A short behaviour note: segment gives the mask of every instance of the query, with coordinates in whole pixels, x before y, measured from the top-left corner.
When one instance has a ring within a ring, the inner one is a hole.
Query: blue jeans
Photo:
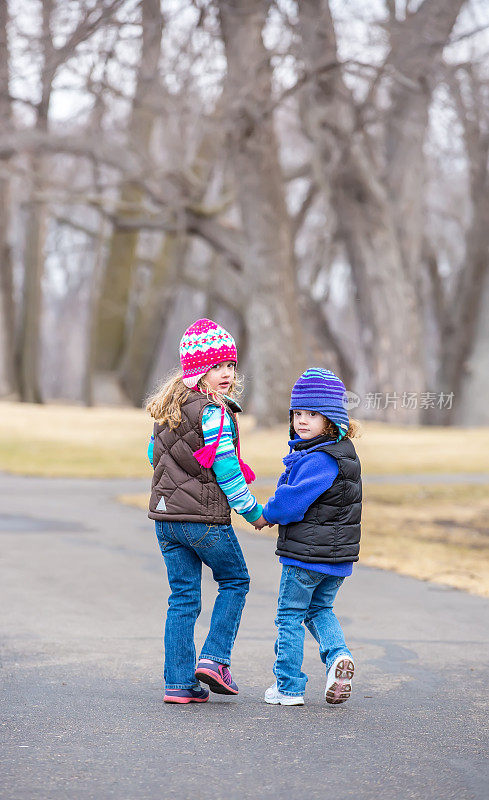
[[[193,687],[198,683],[195,678],[196,658],[194,639],[195,624],[201,610],[201,582],[202,562],[211,568],[214,579],[218,584],[218,594],[214,605],[209,632],[202,649],[200,658],[208,658],[229,666],[231,653],[236,636],[250,581],[244,557],[232,526],[190,522],[175,522],[155,521],[157,539],[167,568],[171,593],[169,598],[164,640],[165,653],[164,676],[166,689],[184,689]]]
[[[342,629],[333,611],[333,602],[344,578],[330,575],[298,567],[283,565],[279,592],[277,616],[275,622],[278,632],[275,648],[276,659],[273,670],[277,680],[278,690],[285,695],[303,696],[308,678],[302,671],[303,653],[305,631],[303,622],[319,644],[320,657],[328,670],[339,654],[351,655],[346,645]]]

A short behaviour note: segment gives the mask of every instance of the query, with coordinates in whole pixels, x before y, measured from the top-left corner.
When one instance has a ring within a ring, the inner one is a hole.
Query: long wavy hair
[[[181,369],[169,374],[155,392],[146,399],[146,409],[159,424],[167,424],[172,431],[180,425],[182,418],[181,407],[187,400],[193,390],[188,388],[183,382]],[[225,405],[224,395],[211,389],[204,377],[199,380],[198,385],[202,392],[213,402],[221,406]],[[235,369],[234,378],[226,395],[232,397],[237,397],[242,390],[242,382]]]

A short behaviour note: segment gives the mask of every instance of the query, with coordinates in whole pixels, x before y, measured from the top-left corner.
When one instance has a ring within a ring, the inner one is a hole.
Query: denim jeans
[[[305,631],[303,622],[319,644],[320,657],[328,670],[338,655],[343,654],[351,655],[346,645],[342,629],[333,611],[333,602],[344,578],[330,575],[294,566],[283,565],[279,592],[277,616],[275,622],[278,629],[278,634],[275,644],[276,659],[273,670],[276,677],[279,691],[287,695],[303,695],[308,678],[302,671],[303,654]]]
[[[218,584],[218,594],[214,605],[209,632],[199,657],[211,659],[226,665],[230,664],[231,651],[235,640],[250,581],[244,557],[232,526],[194,522],[156,521],[155,525],[158,542],[166,565],[171,593],[169,598],[164,640],[165,653],[164,676],[166,688],[171,689],[191,688],[198,683],[195,678],[196,654],[194,639],[195,624],[201,610],[201,582],[202,562],[211,568],[214,579]]]

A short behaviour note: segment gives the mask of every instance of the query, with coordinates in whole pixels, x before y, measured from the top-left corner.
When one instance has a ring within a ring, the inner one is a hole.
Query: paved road
[[[168,586],[150,522],[143,513],[116,503],[117,494],[142,486],[128,481],[50,480],[1,476],[0,481],[0,528],[4,566],[0,590],[5,751],[2,760],[2,800],[88,800],[191,800],[332,798],[450,800],[488,798],[487,713],[489,602],[457,591],[359,566],[339,594],[337,608],[359,666],[351,702],[333,709],[323,701],[324,677],[313,640],[307,633],[305,665],[310,677],[305,708],[269,707],[261,699],[270,682],[278,568],[270,539],[240,534],[252,577],[252,587],[234,653],[233,670],[241,688],[239,697],[228,700],[215,696],[204,706],[166,707],[162,701],[162,632]],[[204,608],[196,636],[203,641],[215,588],[206,573],[204,583]]]

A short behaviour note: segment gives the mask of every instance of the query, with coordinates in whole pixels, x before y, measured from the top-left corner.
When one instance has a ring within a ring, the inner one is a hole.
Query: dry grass
[[[489,472],[489,426],[474,428],[459,428],[408,426],[403,427],[371,422],[362,425],[363,433],[361,437],[353,441],[362,462],[363,471],[368,475],[387,474],[402,474],[409,475],[420,473]]]
[[[120,408],[89,408],[61,405],[44,406],[6,402],[0,403],[0,470],[21,474],[57,476],[132,477],[149,475],[145,447],[152,430],[152,421],[143,410]],[[489,467],[489,427],[471,429],[431,427],[399,427],[378,423],[363,423],[363,436],[354,440],[365,472],[369,474],[412,474],[422,472],[486,472]],[[240,426],[244,456],[258,475],[274,478],[281,472],[283,455],[287,452],[288,426],[282,425],[266,430],[255,430],[252,417],[244,415]]]
[[[428,486],[398,485],[373,485],[365,487],[361,560],[364,564],[390,569],[402,574],[456,587],[489,598],[489,494],[487,486],[463,484],[457,485],[432,484]]]
[[[55,405],[43,406],[5,402],[0,404],[0,470],[20,474],[49,476],[88,477],[137,477],[150,475],[151,471],[145,452],[147,442],[152,430],[151,420],[142,410],[121,408],[91,408]]]
[[[489,494],[487,486],[463,484],[410,485],[366,484],[365,489],[361,559],[363,563],[450,585],[489,597]],[[52,476],[129,477],[150,477],[151,470],[146,457],[146,445],[153,426],[147,414],[138,409],[88,408],[56,405],[43,406],[0,402],[0,470],[21,474]],[[398,427],[376,423],[364,423],[362,436],[355,441],[365,475],[390,474],[488,472],[489,428],[465,429]],[[287,425],[279,426],[267,431],[254,430],[252,417],[243,416],[241,426],[243,454],[259,476],[271,479],[269,486],[257,487],[256,496],[263,502],[273,493],[275,479],[282,470],[282,456],[286,453]],[[148,497],[141,495],[120,498],[145,509]],[[275,529],[265,529],[265,535],[276,536]],[[240,526],[255,530],[240,518]]]
[[[469,428],[426,427],[416,426],[394,426],[381,423],[365,422],[361,426],[361,434],[354,443],[362,463],[362,470],[370,475],[389,474],[402,474],[462,472],[489,472],[489,427]],[[288,426],[277,426],[267,431],[253,430],[253,419],[244,416],[241,427],[244,453],[259,476],[277,476],[282,470],[282,457],[287,452]]]

